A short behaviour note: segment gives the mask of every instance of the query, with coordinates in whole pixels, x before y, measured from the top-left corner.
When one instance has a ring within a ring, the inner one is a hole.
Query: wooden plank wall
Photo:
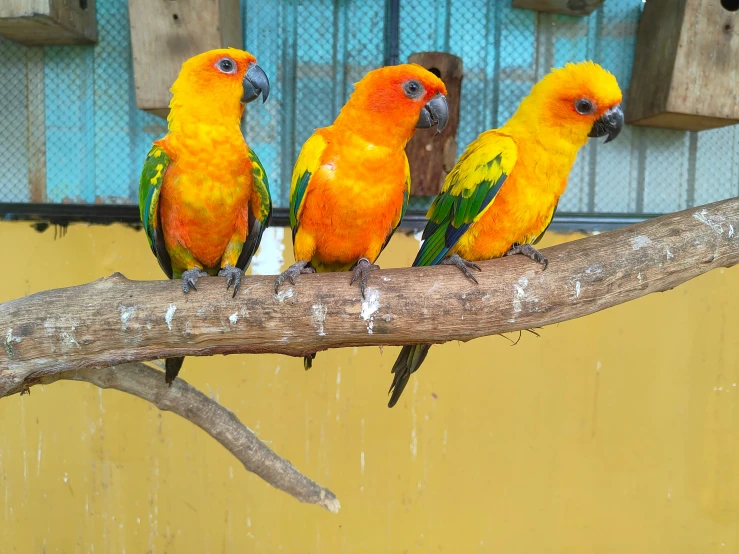
[[[126,0],[97,0],[100,39],[97,46],[27,48],[5,41],[0,42],[0,151],[0,201],[30,201],[105,203],[135,202],[139,169],[151,142],[166,132],[165,121],[135,109]],[[614,73],[627,92],[642,0],[610,0],[586,19],[512,9],[508,0],[420,0],[401,2],[400,60],[417,51],[440,50],[462,56],[465,65],[458,142],[461,150],[483,130],[504,123],[533,84],[554,65],[594,58]],[[243,130],[267,168],[277,206],[287,206],[292,163],[303,142],[315,128],[329,124],[350,94],[353,85],[365,72],[383,63],[384,3],[367,0],[241,0],[245,43],[271,78],[272,96],[264,106],[248,107]],[[739,136],[735,127],[698,133],[626,127],[618,140],[605,146],[593,140],[583,150],[572,173],[569,187],[560,204],[560,213],[666,212],[739,194]],[[428,206],[428,198],[414,198],[411,206],[420,210]]]

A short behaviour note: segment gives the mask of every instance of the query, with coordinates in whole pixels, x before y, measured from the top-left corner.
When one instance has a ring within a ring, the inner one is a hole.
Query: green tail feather
[[[165,358],[165,380],[167,384],[171,385],[174,380],[176,379],[184,361],[184,357],[177,357],[173,358]]]
[[[392,369],[394,375],[393,382],[390,388],[391,397],[388,404],[389,409],[396,404],[409,380],[410,376],[420,367],[428,353],[431,346],[430,344],[421,345],[404,346]]]

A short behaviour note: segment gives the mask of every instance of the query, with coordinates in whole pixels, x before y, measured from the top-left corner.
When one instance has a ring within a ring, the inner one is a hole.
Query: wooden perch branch
[[[179,379],[171,389],[165,386],[162,373],[137,362],[170,356],[273,352],[297,356],[325,349],[351,346],[394,345],[462,340],[541,326],[579,317],[652,293],[667,290],[712,269],[739,263],[739,198],[673,214],[616,231],[546,249],[550,264],[547,270],[520,255],[483,263],[477,286],[448,266],[373,272],[366,300],[361,300],[347,273],[301,276],[297,285],[273,294],[274,277],[246,277],[236,298],[232,299],[222,278],[202,278],[196,291],[184,296],[177,281],[132,282],[119,274],[86,285],[42,292],[0,305],[0,397],[25,391],[34,384],[66,379],[82,380],[134,394],[196,423],[232,452],[249,470],[302,501],[316,503],[334,512],[340,507],[335,496],[306,477],[260,442],[233,414]]]
[[[482,263],[477,286],[452,267],[409,268],[373,272],[366,300],[361,302],[357,286],[349,286],[349,273],[302,275],[295,286],[273,293],[273,276],[246,277],[235,300],[226,290],[224,278],[205,278],[198,282],[198,290],[184,296],[177,281],[132,282],[119,274],[77,287],[45,291],[0,305],[0,338],[6,347],[0,350],[0,397],[18,391],[47,375],[67,370],[100,367],[172,356],[238,353],[280,353],[297,356],[329,348],[354,346],[393,345],[460,340],[542,326],[579,317],[656,292],[667,290],[714,268],[731,266],[739,262],[739,198],[671,214],[626,228],[545,249],[550,262],[548,270],[519,255]]]
[[[195,424],[218,441],[242,463],[247,470],[256,474],[273,486],[284,491],[300,501],[319,505],[336,514],[340,508],[339,501],[331,491],[322,487],[301,473],[290,463],[277,455],[254,435],[252,431],[242,424],[234,414],[181,379],[177,379],[170,388],[163,380],[161,372],[141,363],[130,363],[112,367],[64,371],[43,377],[36,384],[48,384],[60,380],[86,381],[102,388],[110,388],[128,393],[150,402],[163,411],[170,411]]]

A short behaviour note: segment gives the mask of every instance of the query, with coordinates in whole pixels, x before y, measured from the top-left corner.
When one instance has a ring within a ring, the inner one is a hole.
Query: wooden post
[[[720,0],[650,0],[645,4],[639,29],[629,97],[625,109],[626,122],[635,125],[697,131],[739,123],[739,73],[736,68],[739,57],[739,11],[726,10]],[[732,4],[726,0],[723,4]]]
[[[435,196],[439,192],[447,174],[454,166],[457,152],[456,135],[459,123],[461,86],[463,73],[463,63],[460,57],[440,52],[423,52],[410,55],[407,62],[421,65],[440,77],[447,87],[447,98],[449,109],[449,120],[444,130],[437,136],[433,130],[418,130],[406,147],[411,173],[411,194],[418,196]]]
[[[129,13],[136,99],[137,107],[164,118],[169,113],[170,89],[180,70],[183,62],[193,56],[212,49],[227,47],[244,48],[239,0],[213,0],[206,2],[202,0],[129,0]]]
[[[511,7],[551,13],[556,13],[574,16],[583,16],[588,15],[603,4],[605,0],[513,0]]]
[[[0,0],[0,35],[28,46],[47,45],[92,44],[97,43],[97,26],[95,8],[95,0]]]

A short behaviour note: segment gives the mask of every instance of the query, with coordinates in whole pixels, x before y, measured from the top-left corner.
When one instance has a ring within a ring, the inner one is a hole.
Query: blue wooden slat
[[[1,38],[0,47],[3,54],[0,64],[0,132],[0,201],[15,202],[25,202],[29,200],[28,169],[28,151],[26,147],[28,139],[27,123],[26,52],[26,48]]]
[[[45,95],[47,162],[47,195],[50,202],[65,202],[72,201],[90,203],[95,203],[95,137],[94,112],[94,52],[92,47],[80,46],[45,47]]]

